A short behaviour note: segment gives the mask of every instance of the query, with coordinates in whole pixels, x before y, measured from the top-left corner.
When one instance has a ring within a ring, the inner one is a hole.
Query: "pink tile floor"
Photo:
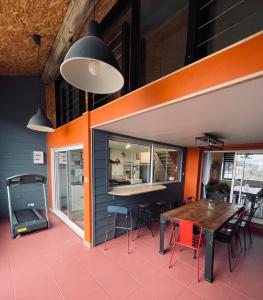
[[[168,270],[169,253],[163,256],[158,253],[159,241],[158,233],[153,239],[147,230],[142,231],[142,236],[132,243],[132,254],[128,255],[125,235],[108,243],[108,250],[104,251],[102,245],[90,250],[83,243],[70,229],[53,215],[51,217],[52,229],[34,233],[15,240],[11,239],[9,233],[9,223],[3,220],[0,225],[0,300],[18,299],[29,300],[47,299],[51,300],[64,299],[74,300],[89,299],[93,300],[116,299],[138,300],[143,299],[169,300],[178,299],[218,299],[228,300],[263,299],[263,229],[255,227],[253,244],[246,253],[235,259],[233,273],[229,273],[227,258],[226,245],[217,244],[215,254],[215,281],[212,285],[203,279],[197,284],[196,265],[192,251],[185,249],[175,255],[175,263],[172,269]],[[204,267],[204,249],[201,255],[201,266]],[[169,239],[169,233],[167,229],[167,239]],[[154,230],[158,231],[157,225]]]

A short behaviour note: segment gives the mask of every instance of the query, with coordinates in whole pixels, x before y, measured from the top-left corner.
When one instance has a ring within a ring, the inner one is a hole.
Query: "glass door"
[[[68,151],[68,156],[69,190],[68,198],[69,200],[69,219],[83,229],[84,225],[84,207],[83,184],[83,149],[72,150]]]
[[[73,148],[75,149],[56,150],[54,155],[55,173],[55,208],[58,213],[63,213],[63,219],[69,220],[71,221],[80,228],[83,229],[84,225],[84,206],[83,183],[83,148]]]
[[[232,184],[231,201],[235,203],[239,203],[243,204],[245,197],[248,196],[257,197],[257,201],[259,208],[256,213],[255,217],[263,218],[263,195],[261,195],[263,191],[263,153],[236,153],[235,158],[233,177]]]
[[[56,178],[55,182],[56,198],[56,209],[57,209],[62,212],[65,216],[68,216],[69,211],[68,192],[68,178],[67,157],[67,151],[62,151],[58,152],[55,152],[55,170],[56,170],[55,174]]]

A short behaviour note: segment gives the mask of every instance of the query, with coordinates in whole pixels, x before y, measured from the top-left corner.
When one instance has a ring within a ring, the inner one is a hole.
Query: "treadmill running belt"
[[[22,209],[24,210],[15,211],[14,213],[17,219],[18,223],[30,222],[31,221],[38,220],[38,218],[37,216],[32,209]]]

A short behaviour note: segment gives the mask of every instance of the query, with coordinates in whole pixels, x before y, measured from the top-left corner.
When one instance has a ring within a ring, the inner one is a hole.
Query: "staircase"
[[[155,173],[155,181],[169,181],[169,178],[172,178],[177,179],[177,163],[178,153],[176,152],[159,151],[156,153],[159,159],[159,163],[157,158],[157,161]],[[167,171],[166,168],[166,160],[167,162]]]

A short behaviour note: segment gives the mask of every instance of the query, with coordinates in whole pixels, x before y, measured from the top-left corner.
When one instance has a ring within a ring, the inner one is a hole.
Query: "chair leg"
[[[247,227],[249,233],[250,241],[251,245],[252,243],[252,237],[250,228],[249,223]]]
[[[126,215],[126,226],[127,230],[126,228],[127,234],[127,238],[128,246],[128,254],[130,254],[130,250],[129,249],[130,249],[129,244],[129,234],[130,230],[128,228],[128,215]]]
[[[172,264],[172,262],[176,246],[176,242],[175,231],[172,223],[172,235],[173,243],[172,252],[169,264],[169,269],[171,268]]]
[[[154,234],[152,228],[152,214],[149,214],[149,228],[151,232],[152,236],[153,238],[154,236]]]
[[[240,255],[243,249],[242,244],[241,237],[242,236],[238,235],[240,247]]]
[[[116,236],[116,226],[117,214],[115,214],[114,217],[114,240]]]
[[[131,240],[134,241],[133,236],[133,225],[132,214],[130,210],[130,226],[131,230],[130,228],[131,234]]]
[[[247,250],[246,243],[246,231],[244,227],[243,232],[244,243],[245,251]]]
[[[107,222],[105,235],[104,250],[108,249],[107,248],[107,244],[106,246],[107,243],[108,235],[108,230],[109,224],[110,214],[108,214]]]
[[[196,259],[197,257],[196,253],[197,255],[197,250],[194,250],[194,257],[192,258]]]
[[[231,255],[230,251],[231,251],[230,243],[226,243],[228,244],[228,252],[229,266],[230,272],[232,272],[231,259]]]
[[[169,243],[169,245],[172,245],[173,235],[173,231],[172,231]],[[176,225],[172,224],[174,230],[175,230],[175,226]]]
[[[138,230],[137,237],[138,239],[140,235],[141,225],[141,213],[142,213],[140,209],[139,211],[138,224],[139,229]]]
[[[198,283],[200,280],[200,258],[199,251],[197,251],[197,258],[198,262],[197,260],[198,267],[197,265],[198,272],[197,270],[198,274]],[[195,252],[196,254],[196,249]]]
[[[234,258],[234,254],[232,242],[232,238],[230,241],[230,253],[232,258]]]

